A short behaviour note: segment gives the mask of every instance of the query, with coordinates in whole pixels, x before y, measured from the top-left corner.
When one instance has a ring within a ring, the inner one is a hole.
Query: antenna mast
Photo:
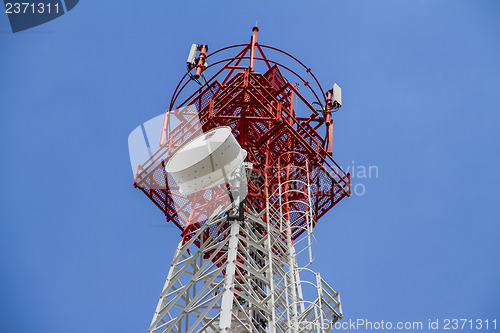
[[[341,107],[340,89],[337,85],[325,94],[311,70],[293,56],[279,49],[257,43],[258,28],[254,26],[250,43],[230,46],[208,54],[208,45],[193,45],[188,60],[188,72],[178,84],[165,117],[160,149],[138,168],[134,185],[147,195],[164,213],[168,222],[176,224],[181,229],[181,237],[148,332],[327,332],[342,315],[339,293],[332,289],[311,266],[315,256],[315,225],[319,219],[345,197],[350,196],[350,176],[332,158],[332,112]],[[232,171],[216,164],[223,159],[217,154],[231,150],[212,149],[205,155],[194,152],[202,146],[212,147],[224,126],[236,140],[222,138],[235,152],[246,151],[246,162]],[[194,161],[176,174],[169,174],[169,162],[175,155],[184,153]],[[209,77],[193,92],[188,92],[191,83],[209,73]],[[290,60],[292,64],[287,66],[266,55],[264,51]],[[179,123],[173,130],[168,125],[170,118],[175,116]],[[301,84],[302,90],[286,78],[283,72]],[[205,163],[211,163],[212,173],[200,174],[204,172]],[[223,177],[220,181],[209,178],[221,170]],[[199,191],[186,192],[184,184],[190,184]],[[201,186],[201,180],[210,182],[210,188]],[[308,81],[297,73],[305,70]],[[301,115],[295,114],[299,104]],[[318,104],[321,109],[317,111],[313,104]],[[312,292],[305,285],[314,286]]]

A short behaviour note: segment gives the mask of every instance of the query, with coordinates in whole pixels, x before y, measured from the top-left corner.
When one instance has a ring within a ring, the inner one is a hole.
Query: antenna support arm
[[[206,52],[208,52],[208,45],[204,44],[201,47],[200,53],[196,67],[196,72],[194,76],[195,79],[199,79],[201,75],[201,74],[205,68],[205,58],[207,57]]]
[[[324,113],[325,123],[327,131],[327,151],[330,156],[332,155],[333,149],[333,131],[332,110],[332,106],[333,92],[334,91],[330,90],[327,92],[326,109]]]

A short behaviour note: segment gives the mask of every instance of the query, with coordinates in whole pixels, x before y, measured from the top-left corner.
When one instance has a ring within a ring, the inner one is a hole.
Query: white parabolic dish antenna
[[[186,143],[169,159],[165,168],[166,172],[172,176],[179,186],[179,191],[183,194],[191,194],[229,181],[229,175],[237,168],[241,166],[247,154],[241,147],[231,132],[231,128],[227,126],[222,126],[206,132]]]

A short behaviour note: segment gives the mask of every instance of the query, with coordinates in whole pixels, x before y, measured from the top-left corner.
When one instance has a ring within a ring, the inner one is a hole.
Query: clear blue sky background
[[[318,223],[318,256],[316,264],[325,279],[341,293],[346,318],[379,321],[423,321],[449,318],[500,319],[500,207],[499,202],[500,64],[500,1],[257,1],[81,1],[71,12],[49,23],[12,35],[6,15],[0,12],[0,169],[2,188],[0,195],[0,332],[145,332],[150,322],[179,237],[179,230],[165,222],[161,212],[138,190],[133,188],[126,137],[136,126],[166,110],[175,85],[183,73],[190,43],[208,43],[212,50],[232,44],[248,42],[256,19],[260,28],[259,42],[288,50],[311,67],[326,88],[336,81],[343,89],[344,108],[335,117],[335,158],[343,165],[378,166],[378,177],[352,179],[355,184],[364,184],[366,194],[345,199]]]

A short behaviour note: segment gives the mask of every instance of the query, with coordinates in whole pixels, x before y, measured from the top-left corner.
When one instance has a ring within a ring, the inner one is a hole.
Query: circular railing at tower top
[[[318,103],[322,111],[324,109],[325,97],[325,93],[318,80],[309,67],[289,53],[278,48],[266,45],[256,43],[256,48],[262,56],[253,58],[253,59],[267,65],[269,69],[271,64],[275,65],[280,68],[284,69],[291,73],[302,82],[303,85],[307,87],[315,100],[309,104]],[[211,75],[209,79],[204,82],[201,86],[207,86],[220,76],[225,70],[233,71],[236,69],[231,65],[234,61],[240,69],[246,68],[250,66],[238,66],[241,61],[246,60],[251,60],[250,56],[245,55],[251,51],[251,44],[236,44],[219,49],[209,54],[205,58],[209,64],[204,70],[204,73],[211,69],[221,67],[218,71]],[[270,50],[285,56],[286,59],[290,59],[301,68],[305,69],[305,74],[310,76],[319,90],[319,95],[305,78],[295,70],[279,61],[274,60],[266,56],[262,49]],[[169,106],[170,110],[181,107],[191,98],[188,98],[183,102],[175,107],[174,106],[180,95],[192,80],[191,70],[186,72],[181,79],[175,89]],[[222,58],[224,59],[216,59],[213,63],[209,63],[215,56],[238,47],[242,49],[235,56]]]

